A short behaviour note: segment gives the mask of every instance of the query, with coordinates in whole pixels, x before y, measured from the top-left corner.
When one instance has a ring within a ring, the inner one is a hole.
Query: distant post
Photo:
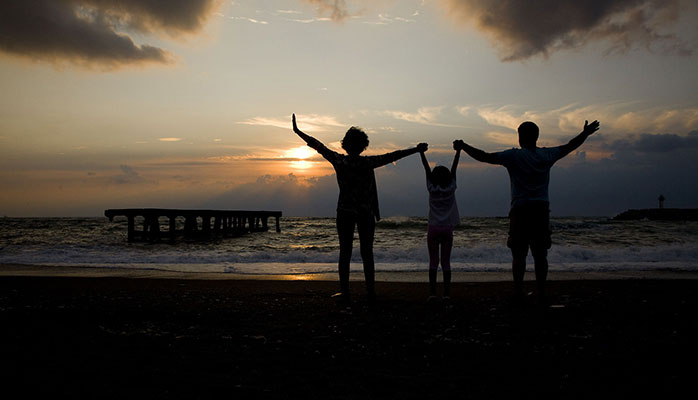
[[[659,208],[662,209],[664,208],[664,202],[665,198],[664,196],[660,194],[659,198],[658,196]]]

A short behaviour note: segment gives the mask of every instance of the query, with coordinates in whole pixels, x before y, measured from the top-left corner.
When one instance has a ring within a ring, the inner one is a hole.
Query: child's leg
[[[437,274],[439,259],[439,247],[438,238],[436,232],[430,227],[428,227],[427,241],[429,256],[429,281],[430,295],[435,297],[436,293],[436,286]]]
[[[450,294],[451,272],[450,260],[453,243],[453,231],[451,230],[444,233],[441,243],[441,264],[443,273],[444,287],[444,296],[449,298]]]

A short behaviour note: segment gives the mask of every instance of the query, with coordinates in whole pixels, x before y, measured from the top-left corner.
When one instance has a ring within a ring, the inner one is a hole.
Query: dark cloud
[[[0,51],[7,54],[56,63],[68,62],[80,65],[99,66],[103,68],[114,68],[129,64],[158,63],[170,63],[174,56],[164,49],[145,44],[138,46],[126,32],[131,31],[147,34],[175,36],[199,31],[219,0],[32,0],[28,1],[0,1]]]
[[[580,47],[592,41],[603,40],[611,43],[606,52],[625,52],[638,46],[682,55],[691,55],[694,46],[684,42],[674,34],[664,30],[677,22],[680,11],[679,0],[547,0],[531,1],[509,0],[444,0],[450,5],[450,11],[459,17],[475,21],[480,28],[492,36],[501,53],[501,58],[505,61],[523,60],[536,55],[546,56],[558,50]]]
[[[215,8],[221,2],[218,0],[67,0],[68,2],[77,4],[86,7],[92,7],[98,11],[116,17],[119,22],[139,31],[150,33],[164,30],[169,34],[175,36],[184,33],[192,33],[201,29]]]
[[[684,136],[673,134],[644,134],[632,137],[628,139],[617,141],[611,144],[610,148],[616,151],[634,151],[646,153],[664,153],[684,149],[698,149],[698,131],[693,131]]]

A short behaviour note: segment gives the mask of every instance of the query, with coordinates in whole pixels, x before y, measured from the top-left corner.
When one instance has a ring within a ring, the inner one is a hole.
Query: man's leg
[[[519,245],[511,247],[512,255],[512,267],[514,286],[515,296],[524,296],[523,284],[526,266],[526,257],[528,253],[528,245]]]
[[[339,261],[338,265],[340,284],[340,291],[344,296],[348,296],[349,292],[349,279],[350,263],[352,252],[353,240],[355,224],[355,218],[351,213],[339,212],[338,211],[336,220],[340,247]]]
[[[375,218],[371,215],[367,216],[360,216],[357,222],[360,244],[360,250],[363,263],[364,273],[369,302],[375,300],[375,269],[373,253],[373,245],[375,233]]]
[[[515,296],[519,297],[524,295],[523,283],[526,266],[526,258],[528,251],[527,218],[527,214],[519,208],[511,208],[509,215],[510,223],[507,242],[507,247],[511,248],[512,256],[512,268]]]
[[[531,252],[534,259],[535,271],[537,287],[537,295],[542,304],[545,302],[545,289],[548,271],[547,250],[552,246],[551,233],[549,218],[549,207],[547,203],[539,206],[532,215],[534,219],[533,224],[533,236],[531,244]]]
[[[545,285],[547,277],[548,269],[547,253],[547,249],[537,249],[531,248],[532,254],[534,260],[536,281],[537,285],[538,297],[542,299],[545,298]]]

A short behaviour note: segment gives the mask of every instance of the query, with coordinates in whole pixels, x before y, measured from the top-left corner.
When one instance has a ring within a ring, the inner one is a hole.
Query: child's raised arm
[[[420,157],[426,174],[427,180],[431,180],[431,169],[426,158],[425,153],[426,152],[420,151]]]
[[[459,143],[457,142],[463,142],[456,139],[453,143],[453,147],[456,152],[455,156],[454,157],[451,169],[451,174],[453,179],[455,180],[456,178],[457,167],[459,162],[461,148]]]

